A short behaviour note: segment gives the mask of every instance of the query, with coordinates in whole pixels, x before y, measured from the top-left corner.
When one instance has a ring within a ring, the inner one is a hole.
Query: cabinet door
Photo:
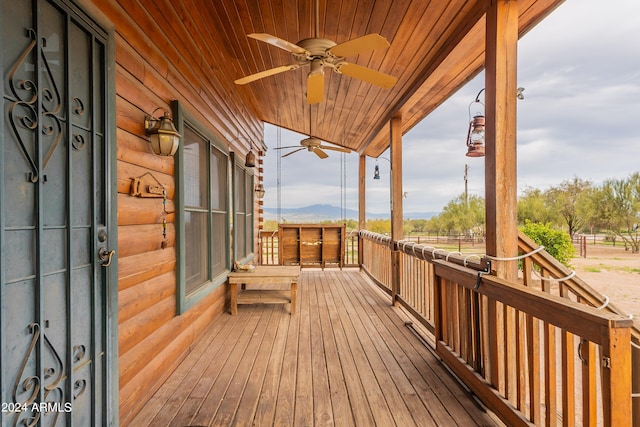
[[[319,265],[322,263],[322,247],[323,243],[322,236],[322,228],[309,228],[305,227],[300,229],[300,262],[302,266]]]

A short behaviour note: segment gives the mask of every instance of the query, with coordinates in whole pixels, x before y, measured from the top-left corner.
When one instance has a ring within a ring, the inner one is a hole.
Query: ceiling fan
[[[263,71],[235,80],[236,84],[246,84],[259,79],[287,71],[294,70],[309,64],[310,68],[307,78],[307,103],[312,104],[322,102],[324,98],[324,67],[329,67],[338,73],[353,77],[386,89],[393,87],[397,81],[396,77],[356,64],[346,62],[345,58],[351,56],[389,46],[389,42],[384,37],[374,33],[338,44],[328,39],[318,37],[319,30],[318,26],[319,19],[318,0],[315,0],[315,37],[301,40],[295,44],[272,35],[264,33],[256,33],[248,34],[249,37],[275,46],[291,53],[294,59],[293,63]]]
[[[328,154],[323,150],[330,150],[348,153],[352,152],[349,149],[336,146],[322,145],[322,141],[318,138],[312,136],[312,107],[309,105],[309,137],[301,140],[299,146],[288,146],[275,148],[275,150],[296,148],[294,150],[281,156],[285,157],[306,149],[310,152],[312,152],[322,159],[328,158]]]
[[[323,150],[330,150],[342,152],[346,153],[350,153],[350,150],[345,148],[334,146],[322,145],[322,141],[320,139],[313,137],[309,137],[300,141],[300,146],[290,146],[275,148],[276,150],[280,149],[284,149],[297,148],[289,153],[283,155],[282,157],[286,157],[293,154],[306,149],[310,152],[315,153],[319,158],[324,159],[328,157],[328,154]]]

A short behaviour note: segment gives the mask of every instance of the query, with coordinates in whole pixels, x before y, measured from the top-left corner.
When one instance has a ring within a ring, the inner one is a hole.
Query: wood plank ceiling
[[[237,87],[241,102],[262,121],[330,142],[373,157],[379,156],[389,145],[388,121],[395,115],[401,115],[404,134],[484,68],[484,13],[491,0],[319,0],[319,36],[340,43],[372,33],[378,33],[390,41],[390,47],[347,58],[348,62],[359,64],[397,77],[399,82],[391,89],[384,89],[325,68],[325,101],[310,106],[305,100],[308,66],[274,75]],[[315,35],[314,0],[211,0],[210,4],[218,18],[217,33],[224,34],[225,46],[216,47],[224,50],[229,62],[225,66],[231,80],[272,68],[293,63],[292,54],[274,46],[246,37],[250,33],[268,33],[293,43]],[[560,4],[563,0],[519,0],[519,27],[521,36]]]

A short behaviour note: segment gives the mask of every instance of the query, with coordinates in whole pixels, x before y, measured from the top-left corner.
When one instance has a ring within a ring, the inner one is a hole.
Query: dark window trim
[[[208,281],[190,293],[186,294],[185,259],[185,250],[186,246],[185,235],[185,228],[184,193],[182,189],[184,185],[184,161],[182,153],[183,146],[182,143],[175,156],[175,181],[176,189],[175,194],[176,216],[176,273],[177,315],[181,314],[187,311],[217,288],[225,284],[230,270],[230,219],[232,215],[232,200],[227,196],[225,235],[226,239],[225,250],[225,270],[215,276],[210,277]],[[178,101],[172,101],[172,107],[175,126],[180,134],[184,135],[185,121],[191,129],[210,142],[210,146],[220,151],[227,159],[227,182],[226,195],[230,193],[229,188],[230,182],[229,178],[230,160],[231,156],[227,146],[206,129],[192,114],[185,110]],[[209,228],[209,237],[211,238],[212,232]],[[209,256],[209,267],[212,262]]]
[[[232,194],[233,212],[232,216],[233,220],[233,261],[241,264],[245,264],[251,261],[255,258],[254,226],[253,222],[254,214],[254,206],[253,191],[254,187],[255,173],[253,169],[249,168],[244,165],[244,157],[231,152],[232,168]],[[251,247],[246,250],[247,254],[241,258],[238,258],[238,230],[236,222],[236,216],[238,212],[237,200],[238,202],[237,193],[238,185],[236,177],[236,167],[244,172],[246,178],[251,180],[251,186],[245,186],[245,192],[250,191],[249,195],[245,194],[244,203],[246,204],[250,194],[252,203],[248,206],[244,206],[245,247],[250,240]],[[251,216],[251,223],[247,224],[247,216]],[[249,240],[248,235],[251,235]]]

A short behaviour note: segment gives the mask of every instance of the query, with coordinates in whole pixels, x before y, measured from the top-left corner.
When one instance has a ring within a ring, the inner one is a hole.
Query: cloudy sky
[[[518,100],[518,192],[529,187],[544,189],[576,176],[598,184],[608,178],[623,178],[640,169],[640,0],[567,0],[559,8],[520,40],[518,54],[518,86],[524,87],[525,100]],[[484,197],[484,159],[467,157],[465,144],[470,103],[484,86],[484,73],[470,82],[438,109],[403,137],[403,169],[404,213],[440,211],[447,202],[463,193],[465,164],[469,166],[468,183],[469,193]],[[326,160],[302,153],[281,159],[281,208],[292,208],[321,203],[357,210],[358,155],[354,153],[343,156],[335,152]],[[267,125],[265,137],[268,149],[265,159],[265,208],[278,207],[277,188],[277,129]],[[367,213],[385,213],[389,211],[389,162],[379,159],[381,180],[367,180]],[[297,145],[304,136],[282,129],[280,136],[282,146]],[[373,176],[375,159],[368,159],[367,173]]]

